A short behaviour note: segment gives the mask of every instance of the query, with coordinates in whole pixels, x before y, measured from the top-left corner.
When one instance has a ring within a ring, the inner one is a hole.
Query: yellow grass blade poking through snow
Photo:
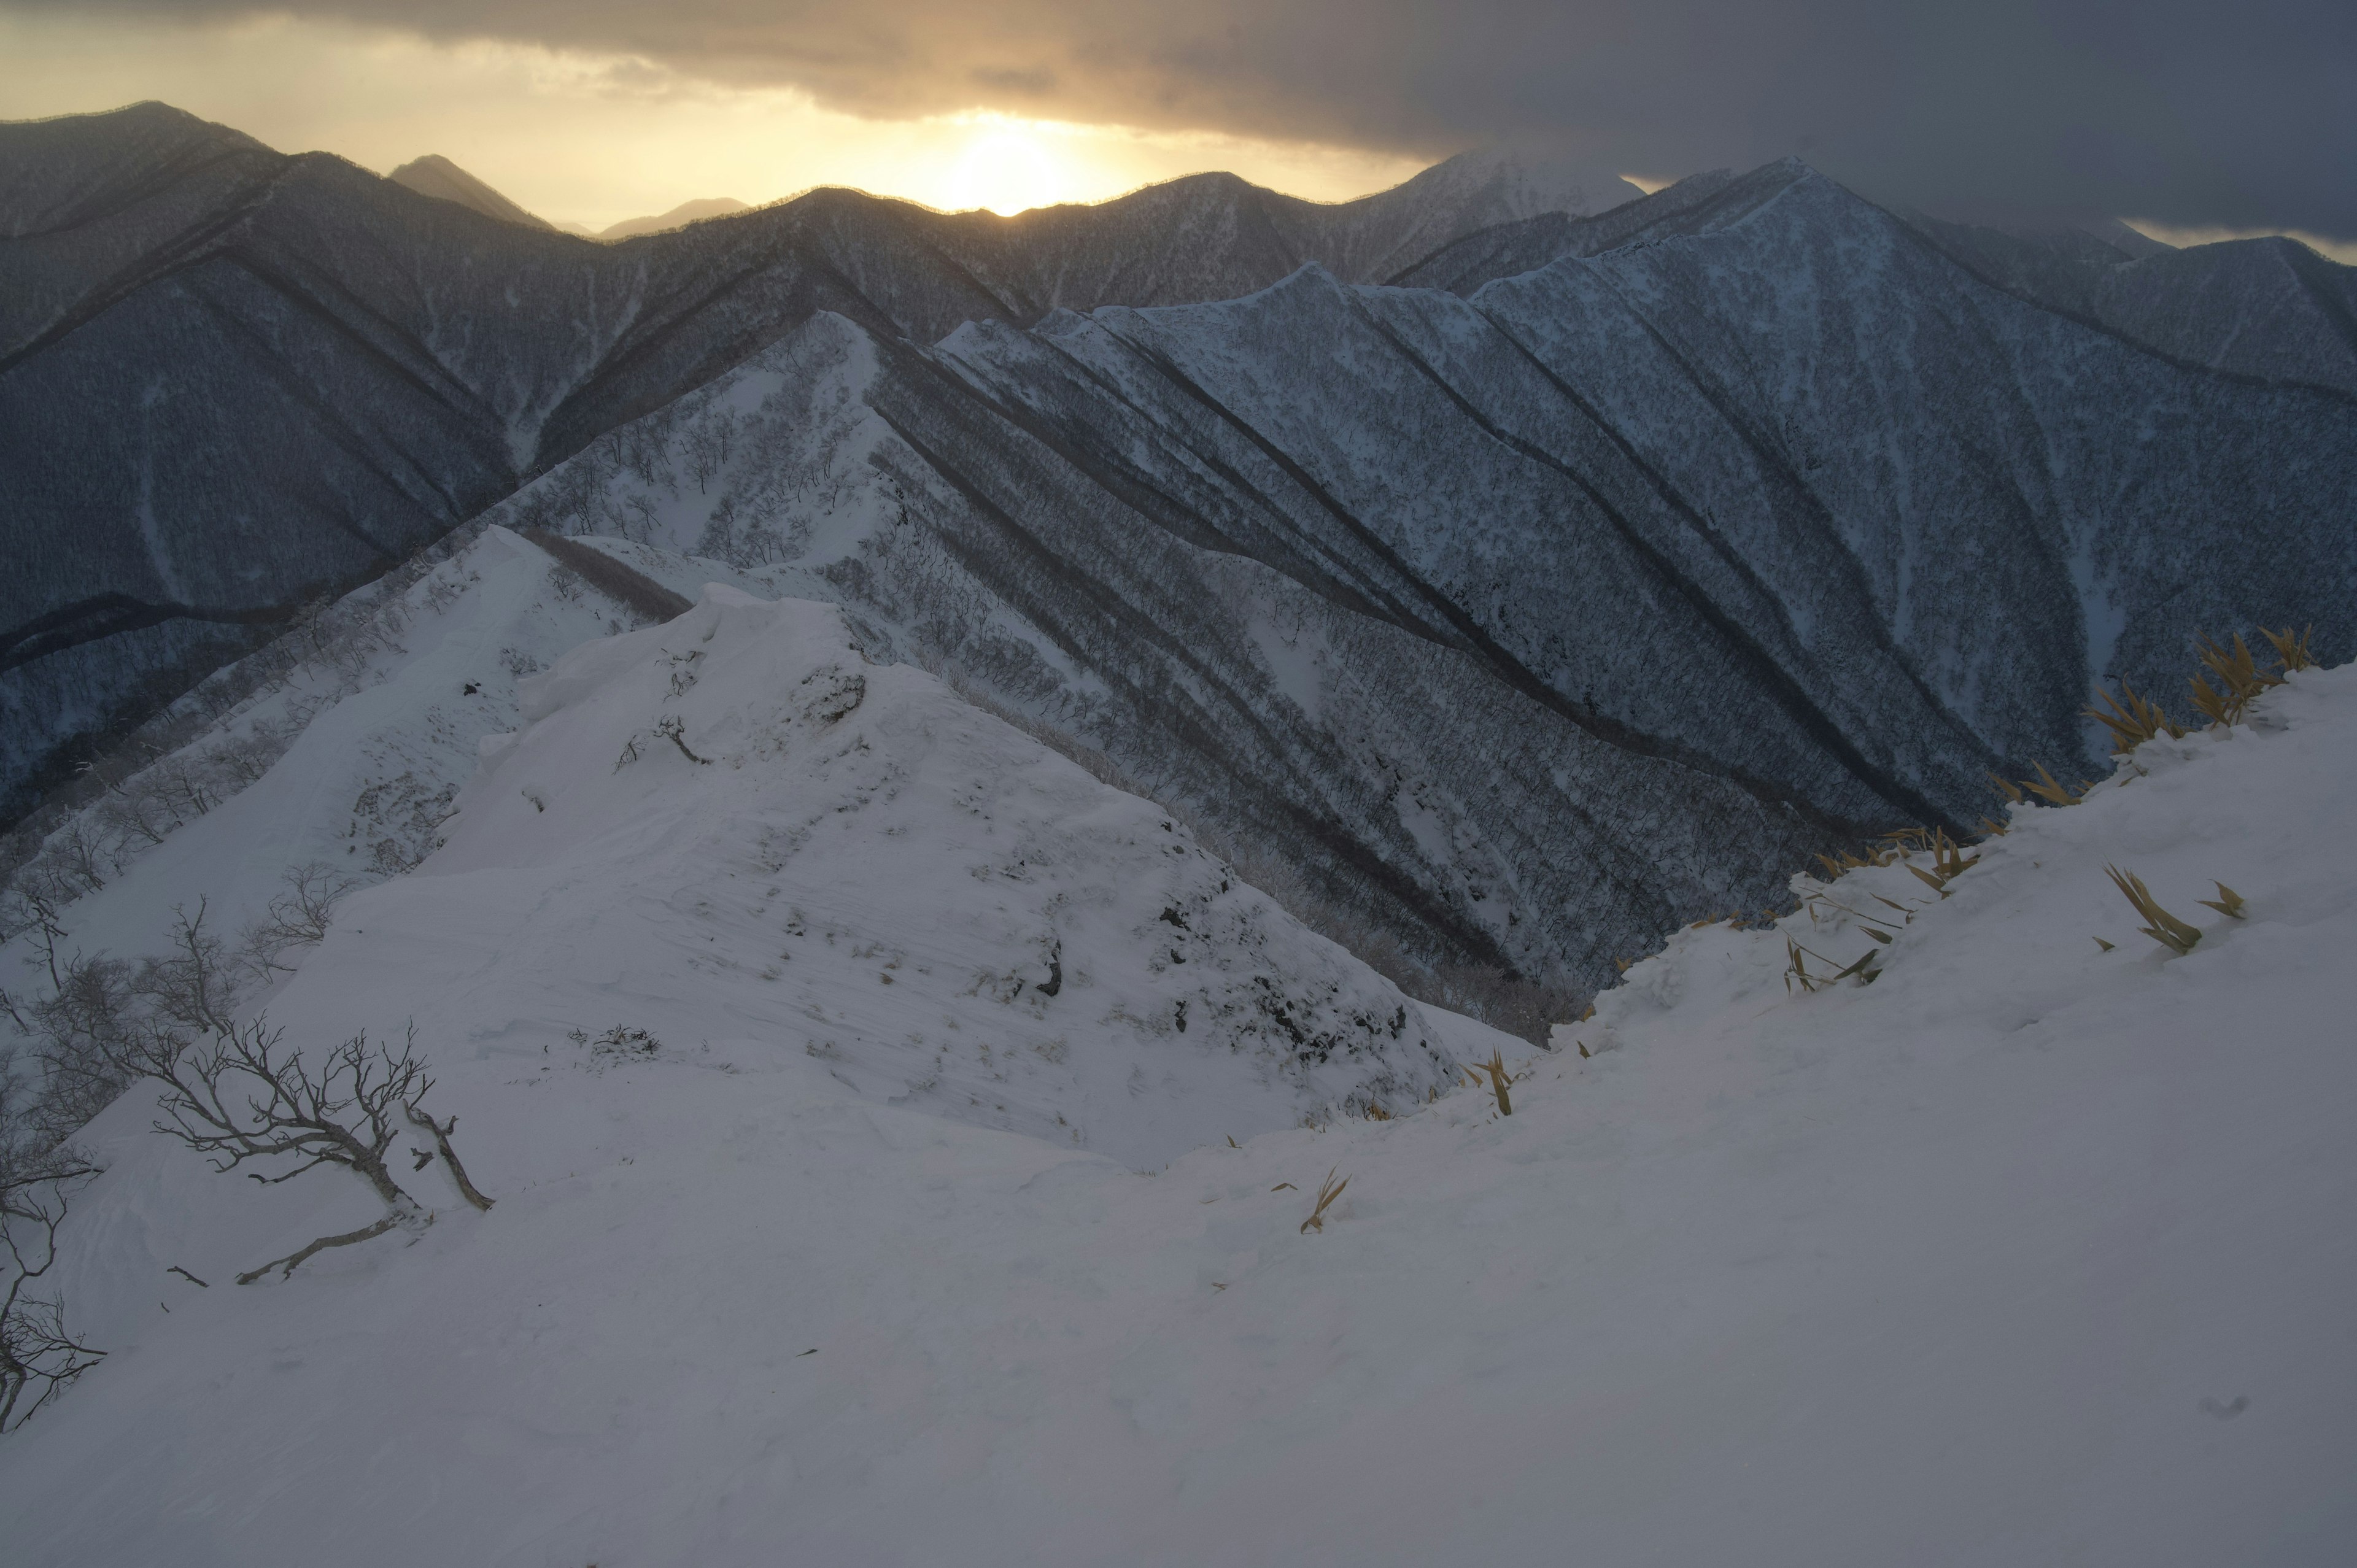
[[[1320,1187],[1315,1208],[1310,1216],[1302,1222],[1298,1231],[1304,1234],[1314,1229],[1322,1233],[1322,1217],[1327,1208],[1339,1198],[1351,1178],[1344,1178],[1338,1184],[1334,1179],[1334,1172],[1340,1167],[1334,1167]]]
[[[2106,873],[2127,900],[2149,923],[2141,929],[2142,932],[2179,955],[2188,954],[2201,939],[2201,931],[2163,908],[2139,877],[2107,865]]]
[[[2252,701],[2268,687],[2282,684],[2281,676],[2259,671],[2255,659],[2239,633],[2233,639],[2231,651],[2206,639],[2197,639],[2197,650],[2205,671],[2217,678],[2222,690],[2212,687],[2206,678],[2197,675],[2189,680],[2196,707],[2214,724],[2225,727],[2240,721]]]
[[[1506,1069],[1501,1052],[1494,1050],[1491,1061],[1472,1063],[1471,1071],[1488,1076],[1490,1089],[1493,1090],[1501,1115],[1512,1115],[1512,1110],[1508,1088],[1519,1079]]]
[[[2233,918],[2244,918],[2245,898],[2222,883],[2212,883],[2221,897],[2216,900],[2197,900],[2201,904]]]
[[[2076,805],[2083,800],[2087,782],[2083,780],[2080,789],[2073,790],[2059,783],[2042,763],[2034,764],[2040,776],[2038,781],[2023,780],[2023,787],[2029,792],[2056,806]]]
[[[2098,686],[2094,696],[2101,708],[2092,706],[2083,711],[2105,725],[2112,735],[2114,753],[2123,755],[2131,753],[2138,744],[2165,733],[2174,738],[2182,738],[2185,733],[2158,704],[2137,693],[2125,679],[2120,684],[2125,701],[2116,701]]]
[[[2262,634],[2276,650],[2281,668],[2287,671],[2318,668],[2317,663],[2308,649],[2308,642],[2313,629],[2312,626],[2300,631],[2296,638],[2289,626],[2278,632],[2261,628]]]

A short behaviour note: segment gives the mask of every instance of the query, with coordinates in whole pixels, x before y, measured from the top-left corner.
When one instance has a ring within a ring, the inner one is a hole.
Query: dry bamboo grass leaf
[[[1329,1175],[1320,1186],[1314,1210],[1301,1224],[1298,1233],[1307,1233],[1313,1229],[1322,1233],[1322,1215],[1341,1195],[1351,1178],[1343,1178],[1338,1183],[1333,1179],[1338,1166],[1329,1170]]]
[[[2099,721],[2112,733],[2114,754],[2128,755],[2140,744],[2165,733],[2173,738],[2182,738],[2186,732],[2170,719],[2159,704],[2137,693],[2125,679],[2120,684],[2125,701],[2116,701],[2099,686],[2094,696],[2101,708],[2091,706],[2083,712]]]
[[[1944,878],[1924,871],[1910,864],[1903,868],[1935,891],[1941,898],[1946,898],[1951,895],[1944,885]]]
[[[2262,634],[2275,650],[2281,668],[2286,671],[2312,669],[2318,666],[2307,645],[2314,628],[2310,626],[2295,636],[2288,626],[2279,632],[2262,628]]]
[[[2220,896],[2218,899],[2207,899],[2196,901],[2231,918],[2239,919],[2246,918],[2244,913],[2247,901],[2235,891],[2221,882],[2212,882]]]
[[[1986,775],[2004,795],[2009,805],[2018,807],[2026,804],[2026,798],[2022,790],[2011,781],[1991,772]]]
[[[1856,961],[1828,975],[1811,974],[1803,960],[1813,957],[1821,964],[1830,966],[1833,961],[1802,946],[1788,936],[1787,940],[1789,965],[1784,976],[1789,993],[1796,981],[1803,991],[1810,993],[1833,985],[1843,980],[1856,978],[1862,984],[1870,983],[1878,977],[1879,971],[1871,965],[1879,949],[1870,948]]]
[[[1367,1120],[1374,1122],[1387,1122],[1393,1119],[1392,1114],[1380,1104],[1371,1101],[1366,1108],[1365,1116]]]
[[[2029,792],[2057,806],[2075,805],[2084,800],[2084,789],[2092,787],[2092,781],[2083,780],[2078,790],[2072,789],[2057,781],[2042,763],[2036,763],[2035,767],[2039,776],[2038,781],[2023,780],[2022,785]]]
[[[2181,956],[2190,952],[2201,938],[2201,930],[2164,909],[2139,877],[2114,866],[2106,865],[2106,873],[2130,904],[2148,921],[2141,932]]]
[[[1935,870],[1943,881],[1952,879],[1978,862],[1980,855],[1964,856],[1961,845],[1947,836],[1943,828],[1936,832],[1931,846]]]
[[[2100,937],[2092,938],[2103,951],[2108,952],[2115,950],[2114,944]]]
[[[2197,639],[2197,652],[2205,670],[2216,677],[2222,690],[2212,687],[2203,676],[2194,676],[2189,681],[2196,707],[2216,725],[2230,725],[2240,721],[2253,700],[2267,688],[2283,683],[2280,676],[2261,671],[2240,634],[2236,635],[2230,650],[2207,639]]]
[[[1501,1115],[1512,1116],[1512,1109],[1508,1089],[1512,1084],[1520,1080],[1520,1077],[1508,1071],[1500,1051],[1495,1050],[1489,1062],[1472,1064],[1471,1071],[1487,1075],[1489,1086],[1494,1093]]]

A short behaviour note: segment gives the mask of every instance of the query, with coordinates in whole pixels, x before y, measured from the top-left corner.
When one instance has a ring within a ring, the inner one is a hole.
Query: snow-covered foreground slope
[[[0,1453],[0,1503],[18,1561],[89,1563],[2323,1563],[2356,1539],[2355,1141],[2346,956],[2357,933],[2357,670],[2296,674],[2244,729],[2156,743],[2080,807],[2026,812],[1940,896],[1902,865],[1796,886],[1808,907],[1774,931],[1695,927],[1631,972],[1556,1055],[1530,1063],[1508,1119],[1467,1090],[1383,1123],[1348,1119],[1195,1149],[1150,1176],[1070,1145],[865,1099],[821,1057],[756,1030],[645,1058],[570,1044],[560,1026],[618,1011],[648,958],[612,951],[602,997],[587,941],[692,942],[705,917],[691,901],[664,922],[593,879],[635,832],[645,864],[716,865],[705,825],[765,822],[764,777],[856,792],[833,736],[864,722],[881,757],[974,754],[910,677],[870,667],[860,706],[830,724],[803,703],[831,650],[823,612],[717,597],[682,622],[587,650],[535,688],[542,717],[470,789],[448,849],[421,874],[360,896],[272,1010],[305,1040],[416,1014],[464,1153],[499,1206],[479,1217],[449,1200],[422,1240],[326,1254],[285,1283],[237,1288],[223,1276],[367,1206],[314,1178],[265,1191],[170,1156],[126,1101],[92,1130],[113,1164],[77,1213],[75,1300],[100,1303],[117,1353]],[[1000,864],[1020,830],[996,802],[953,844],[876,838],[864,898],[924,880],[924,855]],[[2204,933],[2182,958],[2147,941],[2104,873],[2116,863]],[[742,854],[742,918],[802,856],[843,875],[830,817],[772,874]],[[1874,984],[1790,989],[1791,940],[1838,967],[1874,947]],[[829,959],[813,993],[823,1012],[871,1004],[882,979]],[[699,765],[662,739],[617,772],[587,743],[646,733],[671,711]],[[1105,800],[1072,828],[1113,847],[1154,827]],[[701,648],[694,684],[673,699],[644,652]],[[759,710],[695,705],[772,659]],[[880,830],[954,768],[860,808]],[[1143,901],[1115,886],[1088,928],[1106,940]],[[653,768],[672,769],[690,803],[640,810]],[[1300,1227],[1329,1170],[1350,1184],[1315,1232]],[[2216,880],[2248,899],[2240,919],[2202,909]],[[733,625],[765,618],[781,631],[732,651]],[[1082,787],[1035,760],[1040,789]]]

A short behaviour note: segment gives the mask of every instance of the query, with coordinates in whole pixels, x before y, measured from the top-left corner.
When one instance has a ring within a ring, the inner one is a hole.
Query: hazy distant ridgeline
[[[1055,307],[1202,300],[1250,292],[1315,259],[1349,277],[1385,276],[1458,235],[1562,201],[1511,163],[1458,160],[1383,195],[1332,207],[1297,201],[1220,174],[1180,180],[1097,207],[950,215],[842,190],[613,246],[492,220],[319,154],[285,157],[239,134],[152,102],[108,114],[0,127],[0,489],[14,569],[0,585],[0,811],[19,811],[73,737],[109,726],[246,639],[246,626],[398,559],[612,425],[670,402],[825,307],[880,332],[930,342],[967,319],[1035,320]]]

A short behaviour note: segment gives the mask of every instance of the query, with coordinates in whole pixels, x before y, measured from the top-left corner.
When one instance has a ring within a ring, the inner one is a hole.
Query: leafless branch
[[[0,1254],[5,1283],[0,1283],[0,1432],[20,1426],[68,1384],[102,1359],[104,1353],[79,1340],[69,1328],[63,1301],[56,1295],[37,1294],[37,1283],[48,1273],[57,1260],[57,1234],[66,1217],[71,1190],[98,1171],[88,1156],[70,1145],[43,1145],[16,1108],[0,1100]]]
[[[495,1202],[474,1187],[449,1140],[457,1122],[455,1113],[446,1123],[438,1123],[413,1103],[404,1107],[410,1123],[429,1133],[435,1140],[438,1152],[462,1195],[469,1204],[480,1211],[489,1211]],[[416,1167],[422,1170],[424,1162]]]

